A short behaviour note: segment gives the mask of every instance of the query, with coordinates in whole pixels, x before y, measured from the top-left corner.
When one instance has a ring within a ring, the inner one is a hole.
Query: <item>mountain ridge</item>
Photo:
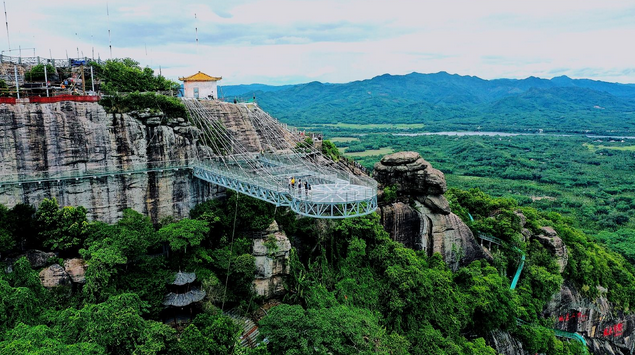
[[[326,84],[317,81],[281,87],[270,87],[260,84],[256,88],[263,89],[243,94],[243,99],[255,96],[259,105],[282,121],[294,125],[306,125],[344,123],[358,124],[371,123],[390,123],[425,124],[427,130],[456,130],[477,129],[527,131],[540,130],[566,132],[593,132],[602,133],[613,132],[630,133],[635,132],[635,84],[612,83],[587,79],[574,79],[564,76],[545,79],[532,76],[524,79],[500,79],[488,80],[473,76],[466,76],[444,72],[425,74],[413,72],[405,75],[382,74],[369,79],[340,84]]]

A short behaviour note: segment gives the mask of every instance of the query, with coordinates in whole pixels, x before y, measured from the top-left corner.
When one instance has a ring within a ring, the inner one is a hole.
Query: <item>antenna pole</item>
[[[9,50],[11,50],[10,38],[9,33],[8,18],[6,8],[6,1],[3,1],[4,6],[4,10],[6,27],[7,34],[8,46]]]
[[[196,36],[196,48],[197,56],[199,53],[199,48],[198,29],[198,28],[196,24],[195,30]],[[195,22],[197,23],[197,16],[195,12]]]
[[[109,45],[110,55],[110,59],[112,59],[112,49],[111,34],[109,16],[109,6],[107,1],[107,19],[108,29]]]

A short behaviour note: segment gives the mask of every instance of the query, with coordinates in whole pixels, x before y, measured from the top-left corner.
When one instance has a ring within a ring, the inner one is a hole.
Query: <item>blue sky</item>
[[[439,71],[478,76],[484,79],[567,76],[635,84],[635,3],[631,0],[578,0],[486,1],[463,0],[447,1],[409,0],[328,0],[139,1],[31,0],[25,1],[5,0],[8,17],[9,34],[2,28],[1,50],[16,56],[20,45],[23,55],[33,55],[33,47],[38,56],[59,58],[80,55],[110,58],[108,29],[111,29],[112,57],[131,57],[173,79],[201,71],[214,76],[223,76],[223,85],[252,83],[283,84],[315,81],[339,83],[365,79],[384,74],[430,73]],[[199,41],[196,45],[196,28]]]

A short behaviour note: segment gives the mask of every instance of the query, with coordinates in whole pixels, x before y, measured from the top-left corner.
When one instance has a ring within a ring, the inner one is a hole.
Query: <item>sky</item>
[[[340,83],[367,79],[384,74],[432,73],[443,71],[487,79],[566,76],[635,84],[635,0],[527,0],[521,1],[499,0],[246,0],[202,1],[126,0],[93,1],[79,0],[4,0],[9,30],[1,29],[0,49],[3,54],[60,58],[83,56],[104,59],[130,57],[171,79],[203,72],[213,76],[222,76],[221,85],[260,83],[274,85],[303,83],[313,81]]]

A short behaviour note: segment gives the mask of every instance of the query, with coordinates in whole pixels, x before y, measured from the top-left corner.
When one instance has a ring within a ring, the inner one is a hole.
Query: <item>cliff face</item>
[[[443,256],[446,263],[454,270],[471,262],[478,259],[490,257],[476,241],[471,231],[460,219],[450,211],[449,203],[443,195],[446,190],[446,182],[442,172],[433,168],[417,152],[401,152],[385,156],[382,160],[375,165],[375,177],[382,187],[394,186],[399,197],[407,200],[380,205],[380,212],[383,225],[393,239],[402,243],[406,246],[418,250],[426,250],[429,255],[438,252]]]
[[[168,120],[161,113],[155,114],[148,112],[125,114],[109,114],[97,103],[63,102],[51,104],[34,104],[0,105],[0,181],[14,180],[18,174],[24,178],[50,173],[90,170],[99,167],[114,171],[142,167],[150,163],[188,162],[196,157],[198,151],[205,148],[198,145],[200,131],[181,118]],[[18,203],[39,204],[42,199],[55,196],[61,205],[82,205],[88,209],[89,217],[110,223],[120,219],[122,209],[131,208],[148,215],[155,221],[165,216],[186,217],[193,206],[207,199],[214,198],[223,193],[223,189],[191,177],[191,171],[182,169],[159,172],[139,173],[91,178],[87,179],[24,183],[20,185],[0,184],[0,203],[10,207]],[[239,137],[252,142],[250,149],[259,150],[258,132],[245,116],[264,113],[256,107],[247,108],[229,104],[210,102],[206,104],[216,109],[224,123],[239,132]]]

